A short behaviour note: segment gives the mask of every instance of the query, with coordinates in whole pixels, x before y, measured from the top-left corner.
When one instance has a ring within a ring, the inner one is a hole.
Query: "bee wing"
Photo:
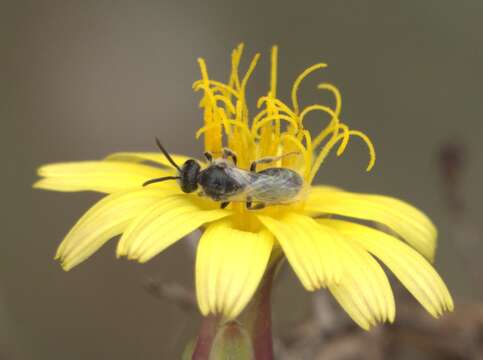
[[[257,179],[250,184],[250,196],[254,199],[262,202],[275,204],[276,203],[285,203],[295,201],[300,194],[303,186],[303,180],[296,173],[283,169],[279,169],[270,169],[271,172],[266,174],[262,173],[258,174]]]
[[[243,190],[232,197],[229,201],[246,201],[249,197],[253,201],[267,203],[267,204],[286,203],[294,201],[300,198],[303,193],[302,188],[304,187],[303,180],[297,173],[283,168],[273,168],[257,173],[253,173],[234,167],[228,169],[227,173],[238,182],[243,185]]]

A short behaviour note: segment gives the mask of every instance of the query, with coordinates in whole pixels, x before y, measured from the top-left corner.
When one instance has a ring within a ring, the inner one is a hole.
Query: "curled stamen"
[[[303,156],[305,168],[304,169],[304,175],[310,168],[310,159],[308,151],[303,145],[299,139],[298,139],[294,136],[290,134],[283,134],[281,138],[281,142],[283,143],[283,142],[287,141],[293,144]]]
[[[322,83],[317,86],[318,89],[331,91],[334,96],[335,100],[335,113],[338,118],[340,115],[342,104],[342,100],[340,92],[337,87],[329,83]]]
[[[360,131],[354,130],[350,130],[349,133],[350,136],[355,136],[359,137],[364,141],[368,148],[369,152],[370,158],[366,171],[370,171],[373,167],[375,165],[376,155],[374,146],[372,142],[367,135]]]
[[[299,107],[297,95],[298,90],[302,81],[309,75],[313,72],[319,69],[321,69],[327,67],[327,64],[323,63],[318,63],[308,68],[299,75],[296,79],[293,85],[291,94],[293,107],[295,113],[298,114],[299,112]]]
[[[259,137],[258,130],[267,124],[277,120],[283,120],[287,122],[296,128],[297,128],[297,122],[292,117],[285,115],[281,114],[277,114],[277,115],[268,116],[261,120],[257,123],[253,125],[251,130],[253,135],[254,136]]]
[[[335,119],[337,118],[333,118],[328,126],[321,131],[315,138],[313,141],[313,146],[315,150],[325,139],[328,135],[333,134],[332,138],[334,138],[338,135],[338,131],[340,128],[340,124],[338,124],[338,120]]]
[[[342,130],[342,135],[341,133],[342,141],[337,150],[336,153],[337,156],[341,156],[345,150],[346,146],[347,147],[350,137],[350,132],[348,126],[344,124],[339,124],[338,128]]]
[[[329,141],[322,149],[319,153],[315,160],[310,173],[309,179],[309,183],[312,183],[313,180],[318,171],[325,159],[328,155],[330,151],[337,143],[342,137],[340,134],[339,136],[333,137],[329,140]]]
[[[267,96],[263,96],[258,99],[257,103],[257,107],[259,108],[265,103],[270,101],[271,102],[276,106],[278,107],[279,111],[282,111],[295,118],[297,115],[284,103],[280,100],[275,98],[268,95]]]
[[[230,100],[226,96],[222,95],[214,95],[213,98],[214,102],[219,101],[223,102],[225,106],[231,113],[235,113],[236,112],[235,107]]]
[[[307,115],[309,113],[313,111],[321,111],[326,113],[331,116],[330,122],[328,126],[332,126],[330,125],[336,126],[340,123],[338,117],[334,111],[329,107],[322,105],[315,104],[307,107],[300,113],[299,118],[299,122],[301,127],[303,127],[303,121]]]
[[[368,137],[363,133],[359,131],[353,130],[347,130],[347,126],[344,125],[344,133],[330,139],[328,143],[323,147],[316,159],[313,166],[310,174],[309,181],[312,182],[314,178],[320,167],[330,152],[331,149],[342,139],[343,141],[337,153],[338,156],[344,151],[348,141],[351,135],[360,137],[366,144],[368,146],[370,158],[366,171],[370,171],[375,163],[376,156],[374,147],[372,143]]]
[[[252,127],[256,125],[259,121],[263,120],[267,115],[268,113],[273,112],[275,117],[275,113],[285,113],[281,115],[283,115],[292,118],[296,123],[296,117],[294,113],[293,116],[285,111],[280,109],[273,106],[275,108],[272,108],[273,103],[268,100],[266,101],[267,107],[259,112],[253,119],[252,123]]]

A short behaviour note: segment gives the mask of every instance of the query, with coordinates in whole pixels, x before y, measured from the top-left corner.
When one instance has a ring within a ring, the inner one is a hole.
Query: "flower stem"
[[[208,360],[210,355],[212,344],[216,334],[218,326],[218,317],[214,316],[208,316],[202,318],[201,326],[192,357],[192,360]]]
[[[280,261],[276,261],[270,265],[266,272],[258,289],[245,315],[245,325],[252,337],[252,341],[255,357],[256,360],[274,360],[271,319],[271,294],[273,282],[276,274],[279,267]]]

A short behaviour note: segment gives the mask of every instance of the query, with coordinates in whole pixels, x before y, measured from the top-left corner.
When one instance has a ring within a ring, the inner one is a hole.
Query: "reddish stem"
[[[215,337],[218,324],[218,318],[215,316],[210,316],[206,317],[203,317],[200,329],[192,357],[192,360],[208,360],[210,353],[213,341]]]
[[[258,290],[254,297],[253,302],[247,312],[248,320],[247,328],[249,325],[256,360],[274,360],[271,320],[271,294],[272,286],[277,267],[274,263],[272,266],[267,270]]]

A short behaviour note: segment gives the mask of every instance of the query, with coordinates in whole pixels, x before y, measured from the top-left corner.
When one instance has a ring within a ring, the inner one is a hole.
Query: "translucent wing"
[[[250,199],[255,202],[262,202],[266,204],[280,204],[289,203],[298,200],[303,195],[305,186],[302,178],[299,174],[292,170],[284,168],[270,168],[257,173],[253,173],[234,167],[228,167],[226,170],[227,174],[243,186],[243,190],[233,195],[228,199],[231,201],[246,201]]]

